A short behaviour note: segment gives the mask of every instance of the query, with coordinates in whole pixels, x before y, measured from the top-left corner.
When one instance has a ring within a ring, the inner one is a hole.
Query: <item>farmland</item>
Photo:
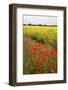
[[[35,25],[37,26],[29,25],[24,25],[23,30],[23,35],[24,39],[23,40],[24,44],[24,48],[23,53],[24,54],[23,57],[24,58],[23,63],[23,74],[34,74],[49,73],[57,73],[57,26],[43,26],[37,25],[39,26]]]

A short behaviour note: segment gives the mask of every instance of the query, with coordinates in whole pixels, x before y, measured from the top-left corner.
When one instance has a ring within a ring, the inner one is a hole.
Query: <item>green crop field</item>
[[[23,28],[23,35],[24,39],[23,40],[24,44],[23,55],[24,60],[23,61],[23,74],[37,74],[41,73],[39,74],[44,73],[57,73],[57,26],[36,26],[28,25],[24,25]]]

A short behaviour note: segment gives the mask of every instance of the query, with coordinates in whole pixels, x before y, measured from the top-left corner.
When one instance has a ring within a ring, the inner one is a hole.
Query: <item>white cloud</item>
[[[39,16],[34,15],[36,16],[32,15],[24,15],[24,24],[36,24],[49,25],[57,25],[57,17],[55,16],[45,16],[41,15],[43,16],[37,15]]]

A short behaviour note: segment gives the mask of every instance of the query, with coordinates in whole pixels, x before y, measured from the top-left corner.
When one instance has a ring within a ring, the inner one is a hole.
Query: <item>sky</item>
[[[25,15],[23,16],[24,20],[24,24],[34,24],[39,25],[37,24],[48,25],[57,25],[57,17],[55,16],[45,16],[41,15],[43,16],[36,15],[38,16],[34,15],[36,16],[32,15]]]

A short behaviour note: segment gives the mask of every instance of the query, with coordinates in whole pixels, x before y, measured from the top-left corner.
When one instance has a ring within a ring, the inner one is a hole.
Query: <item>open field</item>
[[[23,34],[24,38],[23,43],[24,41],[24,47],[23,54],[24,52],[23,58],[24,56],[23,65],[23,74],[34,74],[49,73],[57,73],[57,27],[55,26],[38,26],[24,25],[23,29],[24,28]]]
[[[53,47],[57,48],[57,27],[55,26],[30,26],[26,25],[28,26],[24,26],[24,34],[28,35],[29,36],[33,39],[38,41],[41,42],[45,43],[47,40]]]

